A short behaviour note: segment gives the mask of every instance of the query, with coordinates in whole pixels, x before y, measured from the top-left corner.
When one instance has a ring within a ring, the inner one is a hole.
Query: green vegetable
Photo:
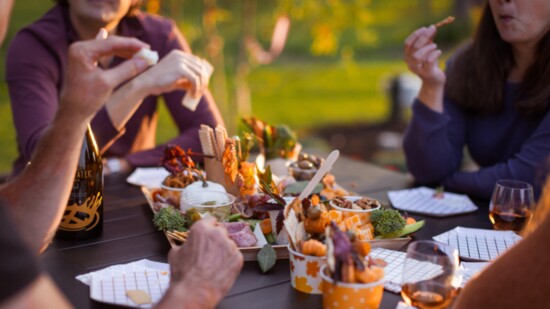
[[[191,208],[186,211],[185,216],[186,223],[188,224],[189,228],[197,221],[201,219],[202,217],[201,215],[196,208]]]
[[[241,214],[239,213],[235,213],[237,214],[233,214],[229,216],[228,221],[231,222],[235,222],[239,221],[240,218],[241,220]]]
[[[374,227],[375,233],[376,235],[380,235],[384,237],[389,234],[396,233],[400,231],[405,227],[406,223],[405,219],[403,218],[397,210],[389,209],[380,209],[372,212],[371,217],[371,221]]]
[[[257,260],[260,267],[263,273],[265,273],[271,269],[275,264],[276,260],[277,257],[276,252],[271,245],[267,244],[263,246],[263,248],[258,252],[257,256]]]
[[[422,221],[414,222],[416,223],[406,225],[403,229],[395,233],[388,234],[383,236],[378,236],[375,238],[396,238],[403,237],[407,235],[415,232],[419,230],[425,225],[425,220],[420,220]]]
[[[171,206],[163,208],[157,212],[154,216],[153,221],[158,230],[163,230],[173,231],[171,230],[185,231],[187,230],[185,224],[186,224],[186,220],[182,213],[177,210]]]
[[[242,219],[242,218],[237,221],[239,222],[247,222],[249,225],[252,231],[254,231],[257,224],[263,220],[253,219]]]
[[[271,244],[275,242],[276,240],[274,235],[272,234],[274,233],[267,233],[269,234],[264,234],[265,237],[267,242],[269,243],[267,244]]]

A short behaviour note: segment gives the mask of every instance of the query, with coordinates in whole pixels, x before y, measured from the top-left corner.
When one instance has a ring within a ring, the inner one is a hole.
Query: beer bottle
[[[77,169],[73,185],[65,211],[55,237],[64,239],[77,240],[84,240],[94,238],[101,236],[103,228],[103,166],[101,156],[91,129],[88,125],[81,151]]]

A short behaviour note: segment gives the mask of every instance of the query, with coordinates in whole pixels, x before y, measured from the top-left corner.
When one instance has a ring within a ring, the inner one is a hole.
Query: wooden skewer
[[[439,28],[445,25],[452,23],[455,19],[455,17],[453,16],[448,16],[448,17],[440,21],[433,25],[437,28]]]

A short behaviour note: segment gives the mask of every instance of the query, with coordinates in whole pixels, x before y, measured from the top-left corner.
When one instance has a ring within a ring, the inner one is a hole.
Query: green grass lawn
[[[388,113],[388,97],[384,86],[391,75],[404,70],[404,66],[400,60],[387,61],[366,61],[351,65],[346,65],[339,63],[313,63],[307,64],[291,63],[259,68],[252,72],[250,79],[254,115],[269,122],[276,123],[287,123],[291,128],[301,129],[325,126],[331,124],[377,122],[385,118]]]

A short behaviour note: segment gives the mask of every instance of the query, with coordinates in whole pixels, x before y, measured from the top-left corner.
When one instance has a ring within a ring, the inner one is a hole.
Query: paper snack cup
[[[383,279],[375,282],[366,284],[360,283],[349,283],[335,282],[329,277],[327,267],[323,266],[320,272],[323,282],[322,291],[323,289],[323,308],[328,309],[334,309],[361,308],[372,309],[379,308],[383,295],[384,281]]]
[[[240,191],[236,182],[235,183],[231,183],[230,179],[225,175],[223,163],[211,158],[205,158],[204,161],[207,178],[209,180],[223,185],[227,192],[237,197],[241,196],[240,195]]]
[[[309,294],[322,294],[322,280],[320,274],[320,270],[326,263],[326,257],[307,256],[293,250],[289,245],[288,249],[289,253],[289,257],[291,280],[291,285],[298,291]]]

